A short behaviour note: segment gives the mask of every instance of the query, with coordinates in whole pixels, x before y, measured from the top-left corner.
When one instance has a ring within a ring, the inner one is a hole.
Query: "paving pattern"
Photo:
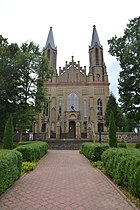
[[[92,167],[87,159],[76,150],[50,150],[46,156],[41,160],[39,164],[34,171],[27,174],[22,177],[8,190],[0,197],[0,210],[132,210],[137,209],[101,172]]]

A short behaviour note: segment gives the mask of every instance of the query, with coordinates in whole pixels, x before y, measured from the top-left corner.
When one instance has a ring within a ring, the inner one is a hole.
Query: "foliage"
[[[94,162],[92,160],[91,164],[92,166],[101,170],[103,170],[103,165],[102,161],[98,161]]]
[[[117,147],[120,148],[127,148],[127,146],[125,142],[119,142],[118,144],[117,142]]]
[[[37,162],[23,162],[22,165],[22,173],[31,172],[29,171],[35,170],[33,169],[37,166]]]
[[[6,149],[13,149],[13,145],[14,133],[13,122],[12,115],[9,116],[11,117],[9,117],[5,126],[4,135],[3,144],[3,148]]]
[[[111,111],[110,115],[109,128],[109,146],[112,147],[117,147],[117,143],[116,132],[116,128],[114,119],[114,115],[112,111]]]
[[[135,196],[139,197],[140,195],[140,181],[139,183],[140,175],[140,151],[136,149],[126,149],[110,148],[102,154],[102,157],[103,165],[107,174],[108,175],[114,179],[119,185],[126,186]]]
[[[25,130],[31,128],[35,112],[35,99],[37,94],[37,90],[40,90],[40,97],[36,100],[38,100],[38,104],[44,103],[45,93],[46,90],[43,90],[43,84],[44,80],[46,80],[51,76],[52,72],[48,64],[47,58],[44,57],[43,52],[40,51],[39,46],[31,42],[22,43],[21,47],[16,44],[9,44],[7,39],[0,36],[0,117],[1,115],[0,122],[0,131],[3,132],[4,127],[5,123],[9,116],[9,113],[12,113],[13,117],[14,124],[14,128],[16,128],[20,131]],[[39,104],[36,108],[37,112],[39,109]]]
[[[127,118],[133,120],[134,123],[132,129],[133,129],[138,126],[140,119],[140,75],[139,77],[140,70],[140,40],[140,16],[138,17],[133,19],[128,22],[127,27],[124,31],[124,35],[121,37],[117,38],[117,36],[113,37],[112,39],[108,40],[109,48],[109,53],[113,56],[115,56],[120,63],[121,69],[119,77],[119,88],[120,100],[123,111],[127,116]]]
[[[140,149],[140,142],[137,142],[139,143],[135,143],[137,144],[135,145],[137,149]]]
[[[114,93],[111,93],[108,100],[105,113],[105,126],[108,127],[109,127],[109,119],[111,111],[114,113],[114,118],[116,127],[116,131],[124,131],[125,129],[125,120],[120,108],[117,102],[116,103],[116,99],[114,95],[112,94]]]
[[[15,148],[15,150],[16,150],[22,153],[24,163],[25,162],[33,162],[38,160],[46,154],[48,150],[48,144],[44,142],[38,141],[36,141],[36,142],[28,144],[20,145]]]
[[[17,147],[23,145],[29,144],[36,143],[36,141],[20,141],[19,143],[18,141]]]
[[[0,194],[2,193],[9,187],[20,177],[22,164],[22,156],[20,152],[12,150],[7,150],[4,149],[0,150],[0,184]]]
[[[101,160],[101,156],[104,151],[109,148],[109,145],[107,144],[101,144],[87,143],[83,143],[80,149],[80,153],[84,155],[90,160],[95,161],[99,161]]]

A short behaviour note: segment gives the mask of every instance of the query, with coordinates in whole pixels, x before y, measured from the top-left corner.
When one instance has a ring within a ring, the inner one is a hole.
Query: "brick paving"
[[[42,159],[36,169],[20,178],[15,184],[0,197],[0,210],[132,210],[137,209],[112,183],[99,171],[92,167],[89,162],[84,156],[79,154],[79,151],[71,150],[50,150],[46,156]]]

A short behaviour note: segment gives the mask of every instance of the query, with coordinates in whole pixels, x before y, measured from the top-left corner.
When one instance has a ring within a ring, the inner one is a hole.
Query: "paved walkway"
[[[126,197],[122,195],[119,191],[101,172],[91,167],[90,163],[84,156],[79,154],[79,151],[62,150],[58,150],[54,151],[52,149],[40,162],[40,163],[34,171],[30,173],[25,175],[19,180],[5,193],[1,196],[0,201],[0,210],[43,210],[132,210],[136,209],[127,199]]]

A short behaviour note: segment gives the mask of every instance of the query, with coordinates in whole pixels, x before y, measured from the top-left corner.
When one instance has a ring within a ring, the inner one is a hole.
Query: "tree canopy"
[[[43,84],[44,80],[46,80],[50,77],[52,72],[49,66],[47,59],[43,56],[43,52],[39,50],[39,46],[32,42],[28,42],[24,43],[20,46],[15,43],[9,44],[7,39],[3,38],[0,34],[0,114],[1,118],[0,119],[0,129],[1,133],[4,129],[4,125],[11,113],[13,116],[14,126],[18,127],[18,128],[23,130],[31,126],[34,115],[35,107],[35,100],[37,97],[38,104],[43,102],[45,97],[45,93],[43,89]],[[40,93],[40,97],[38,99],[37,95],[38,89]],[[40,106],[36,107],[36,111],[39,111],[39,107]]]
[[[129,21],[125,30],[124,31],[124,35],[121,37],[114,36],[112,39],[108,40],[109,48],[109,52],[111,55],[116,57],[120,64],[121,68],[121,70],[119,76],[119,87],[118,85],[120,97],[119,101],[120,101],[123,111],[127,116],[130,119],[134,121],[135,126],[139,124],[140,122],[140,17],[133,19]]]

